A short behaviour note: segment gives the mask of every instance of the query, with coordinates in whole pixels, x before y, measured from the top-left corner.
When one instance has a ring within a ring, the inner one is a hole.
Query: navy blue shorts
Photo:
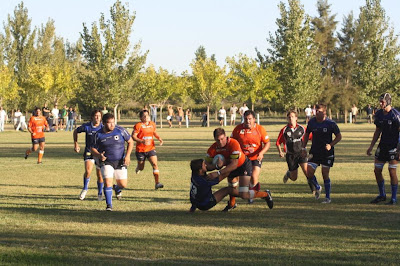
[[[260,168],[261,168],[262,164],[262,161],[258,161],[257,159],[255,160],[251,160],[251,163],[253,167],[256,166]]]
[[[38,144],[44,142],[45,142],[45,137],[41,138],[32,139],[32,144]]]
[[[205,205],[194,205],[200,210],[205,211],[210,209],[216,205],[217,203],[215,198],[213,194],[209,200],[209,202]]]
[[[145,161],[145,159],[153,156],[157,156],[156,151],[157,150],[152,150],[148,152],[136,152],[136,157],[138,161]]]
[[[395,160],[399,160],[399,158],[397,155],[397,145],[383,144],[379,144],[377,149],[376,150],[375,155],[375,159],[382,162],[390,161]]]

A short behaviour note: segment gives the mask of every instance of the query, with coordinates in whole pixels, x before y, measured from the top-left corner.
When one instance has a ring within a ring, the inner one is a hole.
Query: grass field
[[[23,159],[24,150],[31,146],[29,133],[9,131],[0,133],[1,186],[0,201],[0,265],[27,264],[31,265],[46,264],[65,264],[130,265],[134,264],[229,265],[285,265],[289,264],[398,265],[400,260],[400,206],[372,205],[368,202],[378,194],[373,171],[373,159],[365,155],[375,127],[367,124],[349,125],[339,124],[344,139],[336,147],[336,162],[331,170],[332,190],[332,203],[328,205],[322,204],[313,198],[303,175],[296,181],[283,184],[282,177],[286,170],[286,162],[279,157],[274,144],[265,157],[261,177],[262,188],[270,188],[275,202],[274,209],[269,210],[261,199],[250,205],[239,199],[238,208],[228,213],[220,212],[226,204],[225,200],[208,212],[189,213],[190,159],[203,158],[212,141],[213,128],[164,128],[158,130],[164,141],[164,146],[157,148],[161,178],[166,188],[155,191],[151,168],[147,162],[144,172],[136,176],[134,172],[136,160],[132,155],[132,166],[128,169],[129,181],[121,201],[114,200],[113,212],[105,212],[105,202],[97,202],[96,181],[92,176],[88,197],[83,201],[77,200],[82,184],[83,164],[82,155],[73,152],[72,132],[46,133],[46,148],[42,165],[36,165],[36,152],[27,160]],[[269,121],[263,124],[274,142],[283,123]],[[385,166],[386,190],[390,196],[389,177]],[[124,123],[131,131],[133,121]],[[318,180],[322,184],[322,177],[318,168]],[[80,135],[81,149],[85,136]],[[227,185],[224,180],[216,189]],[[225,128],[230,135],[232,126]]]

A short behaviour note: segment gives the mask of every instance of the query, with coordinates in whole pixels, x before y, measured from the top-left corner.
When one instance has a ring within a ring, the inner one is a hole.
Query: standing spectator
[[[42,114],[46,119],[49,125],[51,124],[50,121],[51,123],[50,118],[50,114],[51,114],[50,110],[47,106],[47,104],[46,102],[42,108]]]
[[[68,110],[66,105],[65,104],[61,110],[60,115],[60,129],[65,129],[67,124],[68,118]]]
[[[380,137],[380,143],[375,153],[374,172],[379,191],[379,195],[369,203],[376,204],[386,200],[385,186],[382,171],[385,163],[388,162],[389,164],[388,168],[391,182],[391,192],[392,190],[391,200],[386,205],[395,205],[397,201],[398,178],[396,173],[399,157],[399,139],[400,119],[400,115],[399,111],[391,107],[391,97],[389,93],[383,93],[379,99],[381,109],[375,113],[375,122],[376,127],[370,146],[367,151],[367,155],[371,155],[372,150],[376,142]]]
[[[186,113],[185,114],[187,118],[188,124],[188,126],[191,119],[191,112],[189,108],[187,110],[186,108]]]
[[[309,104],[307,108],[305,108],[306,122],[307,123],[308,123],[312,116],[312,112],[313,112],[311,108],[311,104],[310,106]]]
[[[151,121],[155,123],[157,122],[157,105],[155,104],[150,104],[150,105]]]
[[[236,105],[237,104],[233,104],[230,109],[230,124],[231,126],[235,125],[236,114],[238,110],[238,109]]]
[[[1,105],[0,110],[0,132],[4,131],[4,125],[7,120],[7,115],[5,111]]]
[[[52,123],[55,127],[56,133],[58,130],[59,121],[58,123],[59,116],[59,109],[57,108],[57,104],[55,104],[55,105],[51,112],[53,119]]]
[[[18,110],[14,113],[14,128],[16,129],[20,123],[20,119],[22,115],[22,113],[21,113],[20,109],[16,109]],[[18,131],[17,129],[16,131]]]
[[[208,117],[207,116],[207,112],[204,112],[201,119],[202,123],[202,127],[207,127],[207,121]]]
[[[226,116],[226,109],[225,111],[224,106],[222,106],[220,110],[219,108],[218,115],[218,119],[221,127],[222,126],[224,125],[224,120]]]
[[[177,107],[178,114],[176,118],[178,122],[179,127],[180,129],[181,125],[184,115],[184,112],[182,107]]]
[[[316,105],[313,105],[312,112],[312,116],[316,116]]]
[[[104,106],[102,112],[101,110],[102,115],[104,115],[108,113],[108,111],[106,107],[107,106]]]
[[[24,116],[21,112],[21,116],[19,118],[19,122],[16,128],[16,132],[17,131],[21,129],[23,131],[25,131],[28,127],[26,123],[26,119],[25,114]]]
[[[355,123],[356,123],[356,121],[358,113],[358,109],[354,103],[352,109],[351,107],[352,117],[352,122]]]
[[[367,120],[369,124],[372,124],[373,120],[373,115],[374,111],[370,104],[369,103],[366,109],[367,116]]]
[[[37,164],[41,164],[42,163],[42,159],[44,154],[45,140],[45,129],[46,127],[49,132],[50,129],[48,124],[47,121],[44,116],[42,116],[41,110],[38,106],[35,110],[34,114],[30,119],[28,125],[28,130],[31,134],[32,148],[25,151],[25,159],[27,159],[30,154],[30,153],[36,151],[39,147],[38,158]]]
[[[241,116],[241,123],[244,123],[244,114],[248,109],[249,111],[249,109],[246,104],[247,103],[243,103],[243,105],[241,108],[240,106],[239,113]]]
[[[174,112],[172,107],[173,107],[172,105],[168,105],[168,108],[167,113],[168,111],[167,119],[170,129],[172,126],[172,120],[174,116]]]
[[[65,131],[71,131],[73,130],[74,122],[75,113],[72,107],[69,107],[68,113],[68,117],[67,126]]]

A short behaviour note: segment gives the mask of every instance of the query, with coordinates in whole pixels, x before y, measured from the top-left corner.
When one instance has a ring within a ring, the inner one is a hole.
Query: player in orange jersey
[[[224,128],[218,128],[214,130],[214,139],[216,142],[208,149],[206,158],[207,170],[213,170],[217,169],[218,171],[209,174],[207,179],[214,179],[219,176],[228,177],[229,186],[236,188],[239,183],[239,196],[244,199],[259,198],[265,199],[269,207],[272,208],[273,204],[272,198],[269,191],[262,191],[249,190],[249,186],[252,172],[252,165],[250,160],[246,157],[241,148],[239,142],[235,139],[227,137]],[[224,155],[225,161],[225,167],[224,169],[222,163],[219,159],[215,165],[213,162],[213,158],[218,154]],[[236,207],[235,198],[233,196],[224,210],[224,211],[228,211]]]
[[[136,153],[137,161],[136,174],[137,174],[144,169],[145,161],[146,157],[148,159],[153,168],[153,173],[155,181],[155,189],[163,188],[163,184],[159,182],[159,171],[157,163],[157,156],[156,152],[155,147],[154,137],[158,139],[160,143],[160,146],[163,145],[163,141],[159,135],[156,131],[156,126],[154,122],[150,121],[150,116],[148,110],[142,110],[139,115],[141,122],[135,124],[132,134],[133,141],[136,141]]]
[[[27,159],[30,154],[30,153],[35,151],[39,148],[38,159],[37,163],[40,164],[42,163],[42,158],[44,153],[45,141],[45,137],[44,132],[46,128],[49,132],[49,126],[45,117],[42,116],[42,112],[40,108],[36,107],[38,108],[35,108],[34,116],[31,117],[28,124],[28,130],[31,134],[32,142],[32,148],[25,151],[25,159]]]
[[[237,125],[232,132],[231,137],[235,139],[239,142],[242,149],[244,153],[250,160],[252,164],[252,173],[250,185],[250,190],[260,191],[259,177],[261,170],[262,161],[265,153],[269,150],[270,146],[271,146],[270,139],[264,127],[256,123],[254,111],[250,110],[246,110],[243,115],[244,119],[244,123]],[[252,198],[250,198],[248,203],[252,203]]]

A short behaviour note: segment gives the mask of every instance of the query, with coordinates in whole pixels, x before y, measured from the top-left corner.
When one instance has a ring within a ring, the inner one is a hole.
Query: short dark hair
[[[141,111],[140,110],[139,117],[142,118],[144,114],[145,113],[149,113],[149,111],[145,109]]]
[[[92,111],[91,114],[91,118],[93,118],[94,117],[96,113],[100,113],[102,116],[102,114],[101,110],[97,109],[96,109]]]
[[[219,137],[221,135],[226,135],[225,130],[222,128],[216,128],[213,133],[214,138]]]
[[[190,162],[190,166],[193,174],[194,172],[195,174],[199,173],[200,169],[202,169],[202,166],[204,159],[195,159]]]
[[[252,115],[255,119],[256,117],[255,112],[252,110],[249,110],[245,111],[243,115],[245,118],[250,115]]]
[[[106,124],[108,120],[113,119],[115,118],[113,114],[109,113],[105,114],[102,118],[102,120],[103,124]]]
[[[327,108],[328,107],[324,104],[321,103],[316,105],[316,109],[321,109],[322,108],[325,112]]]
[[[288,109],[286,116],[289,117],[291,113],[294,113],[297,118],[298,116],[298,114],[296,110],[292,109],[290,109],[289,111]]]

